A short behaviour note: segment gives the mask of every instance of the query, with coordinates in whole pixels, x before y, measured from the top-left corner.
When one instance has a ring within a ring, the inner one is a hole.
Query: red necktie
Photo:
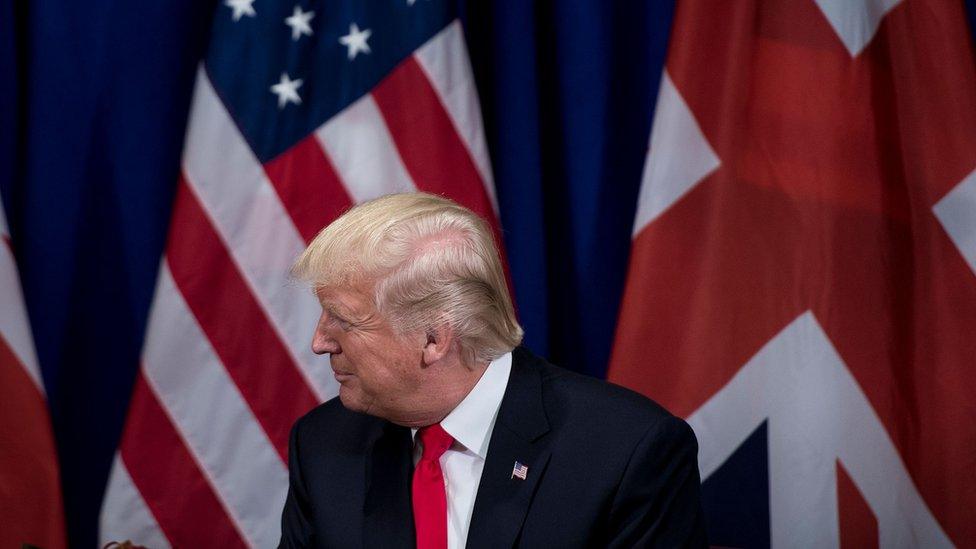
[[[412,502],[418,549],[447,549],[447,507],[444,480],[439,458],[453,443],[453,438],[438,423],[424,428],[419,429],[418,434],[423,450],[422,457],[415,467],[412,483]]]

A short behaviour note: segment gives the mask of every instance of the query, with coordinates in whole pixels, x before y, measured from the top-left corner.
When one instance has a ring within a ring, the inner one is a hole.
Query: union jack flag
[[[217,8],[209,51],[199,67],[166,252],[160,267],[139,373],[101,514],[100,540],[127,540],[153,547],[209,545],[223,547],[272,546],[278,542],[280,513],[287,490],[287,449],[289,428],[297,418],[338,391],[327,360],[310,352],[310,337],[319,313],[315,297],[288,279],[289,266],[317,231],[353,204],[388,193],[417,189],[449,196],[489,219],[498,233],[494,190],[477,98],[462,31],[452,3],[441,0],[391,2],[227,0]]]
[[[631,263],[608,377],[642,391],[689,420],[700,441],[700,465],[711,543],[730,546],[889,547],[941,547],[976,544],[976,483],[972,482],[976,435],[972,401],[976,386],[976,81],[971,41],[961,3],[923,0],[763,0],[728,2],[685,0],[678,2],[634,227]],[[755,482],[755,507],[748,504],[742,482]]]

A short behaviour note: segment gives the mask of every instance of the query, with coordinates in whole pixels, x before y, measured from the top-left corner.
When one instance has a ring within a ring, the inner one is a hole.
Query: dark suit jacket
[[[466,547],[702,547],[706,545],[704,521],[700,504],[696,438],[687,424],[636,392],[554,367],[521,347],[514,351],[512,371],[492,435],[474,507]],[[295,422],[290,441],[290,487],[283,512],[281,547],[413,547],[414,535],[411,503],[412,443],[410,430],[377,418],[345,410],[336,397]],[[516,460],[528,466],[527,479],[511,478]]]

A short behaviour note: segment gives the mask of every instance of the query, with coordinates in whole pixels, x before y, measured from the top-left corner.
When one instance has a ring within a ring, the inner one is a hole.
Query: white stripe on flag
[[[34,346],[26,309],[23,299],[15,259],[9,246],[0,241],[0,335],[8,344],[42,395],[46,394],[44,388]]]
[[[933,208],[934,213],[960,252],[971,269],[976,273],[976,170],[974,170],[939,201]]]
[[[390,193],[415,191],[416,187],[405,168],[383,118],[372,96],[367,94],[345,109],[316,130],[315,135],[327,155],[331,159],[353,202],[358,203]]]
[[[903,0],[814,0],[847,49],[852,57],[856,57],[872,40],[886,14]]]
[[[888,433],[858,383],[811,311],[806,311],[774,337],[735,374],[730,381],[687,419],[700,441],[699,465],[703,480],[708,478],[763,421],[767,421],[770,498],[770,531],[772,546],[837,546],[838,525],[836,481],[836,465],[838,461],[846,468],[877,520],[880,547],[951,547],[950,541],[920,495]]]
[[[326,400],[337,394],[338,388],[325,359],[313,354],[310,347],[311,332],[320,314],[319,305],[307,289],[289,279],[290,265],[304,249],[304,243],[260,165],[216,94],[202,66],[198,73],[183,161],[188,183],[196,193],[256,298],[271,319],[272,323],[319,400]]]
[[[154,390],[190,449],[248,541],[259,547],[269,547],[277,543],[280,532],[279,513],[284,503],[288,485],[287,472],[276,451],[199,327],[175,285],[168,267],[164,264],[160,271],[156,294],[149,321],[143,359],[146,380]]]
[[[436,91],[455,126],[476,166],[497,215],[498,208],[489,156],[484,133],[479,100],[460,21],[456,20],[416,51],[414,55]]]
[[[698,183],[720,166],[720,160],[702,133],[695,118],[666,71],[662,76],[650,141],[650,149],[644,168],[633,234],[634,238],[646,226],[667,210]]]
[[[101,512],[99,534],[99,548],[113,541],[121,542],[129,539],[136,545],[157,549],[165,549],[171,546],[132,480],[119,454],[116,453],[108,483]]]

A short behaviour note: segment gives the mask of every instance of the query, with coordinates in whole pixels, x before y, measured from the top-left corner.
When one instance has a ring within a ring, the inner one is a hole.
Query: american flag
[[[461,26],[451,3],[435,0],[391,2],[273,2],[265,0],[225,0],[216,12],[209,50],[198,72],[167,247],[160,268],[139,372],[101,514],[100,540],[130,540],[144,546],[274,546],[278,541],[280,513],[287,490],[287,439],[293,421],[316,405],[338,393],[326,358],[312,355],[309,342],[319,311],[313,295],[288,279],[289,266],[316,232],[350,205],[391,192],[420,190],[447,195],[490,219],[498,236],[496,202],[478,102]]]
[[[0,547],[19,547],[26,544],[49,548],[66,547],[57,457],[47,404],[46,394],[37,359],[16,265],[12,241],[8,230],[3,205],[0,201],[0,515],[3,523],[0,527]]]
[[[516,461],[514,465],[512,474],[511,478],[518,478],[522,480],[526,480],[527,473],[528,471],[528,467],[520,462]]]
[[[637,388],[689,420],[700,441],[700,468],[712,544],[739,546],[844,546],[939,547],[976,544],[976,483],[972,482],[976,440],[973,399],[976,389],[976,81],[971,40],[961,3],[936,0],[785,0],[722,2],[683,0],[678,3],[653,126],[633,237],[631,262],[609,374],[610,379]],[[724,491],[761,478],[752,508],[745,490]],[[737,468],[750,470],[749,479],[735,477]],[[737,457],[749,448],[760,448],[747,459]]]

